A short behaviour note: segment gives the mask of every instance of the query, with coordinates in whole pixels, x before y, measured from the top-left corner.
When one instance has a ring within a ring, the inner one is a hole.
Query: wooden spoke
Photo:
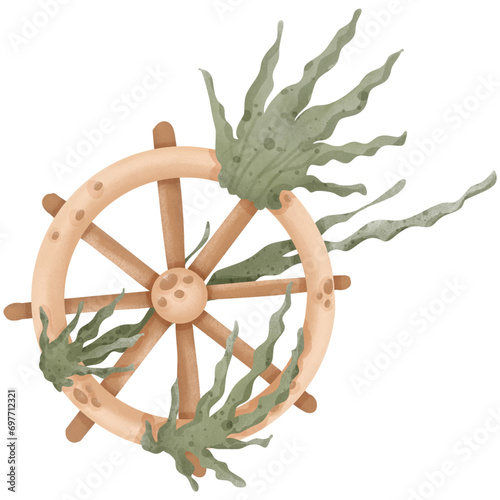
[[[208,299],[211,300],[237,298],[259,297],[264,296],[282,295],[286,293],[286,289],[290,282],[293,282],[291,293],[300,293],[307,292],[306,278],[294,278],[288,279],[271,280],[215,285],[208,285]],[[348,276],[333,276],[335,290],[344,290],[350,287],[351,281]]]
[[[242,199],[239,202],[219,228],[206,244],[191,265],[189,269],[197,273],[201,278],[205,280],[213,270],[253,217],[257,210],[251,201]]]
[[[227,339],[232,332],[224,326],[208,313],[205,311],[192,323],[225,349],[226,345]],[[254,349],[238,337],[235,342],[233,352],[234,356],[250,368],[253,366]],[[296,402],[295,405],[302,410],[308,413],[314,412],[317,407],[317,403],[314,397],[305,392]],[[280,369],[271,364],[260,376],[270,384],[281,374]]]
[[[200,399],[200,392],[198,371],[193,328],[193,324],[176,324],[177,357],[178,363],[177,370],[177,374],[179,386],[179,419],[193,419],[195,415],[197,405]]]
[[[197,456],[190,452],[186,452],[186,457],[195,467],[195,471],[194,469],[193,475],[200,478],[205,476],[207,470],[201,466],[200,462]]]
[[[167,179],[158,182],[158,186],[161,216],[165,250],[168,268],[185,268],[184,230],[182,200],[180,179]],[[153,131],[154,147],[157,148],[172,147],[176,146],[175,134],[172,126],[166,122],[160,122]]]
[[[65,310],[66,314],[72,314],[76,313],[80,302],[84,302],[83,312],[96,312],[116,299],[118,294],[113,295],[92,296],[66,299],[65,300]],[[127,294],[116,304],[116,310],[122,310],[152,308],[152,304],[149,292],[136,292]],[[8,320],[14,321],[32,318],[32,307],[31,303],[14,303],[5,308],[4,313]]]
[[[158,277],[157,273],[121,245],[115,240],[93,223],[92,222],[81,238],[119,267],[136,281],[149,290],[151,288]],[[66,201],[55,194],[49,194],[44,197],[43,201],[43,205],[46,211],[51,215],[55,217]]]
[[[302,293],[307,291],[305,278],[295,278],[293,279],[270,280],[242,283],[234,283],[208,286],[208,300],[212,300],[268,296],[285,294],[289,282],[293,281],[292,293]],[[76,314],[78,304],[83,301],[84,305],[83,312],[96,312],[114,300],[118,295],[111,295],[93,296],[65,299],[65,314]],[[149,292],[136,292],[126,294],[116,306],[116,310],[143,309],[153,307]],[[32,310],[31,303],[14,303],[7,306],[4,310],[5,317],[12,321],[32,318]],[[345,290],[349,288],[352,280],[347,276],[333,276],[335,290]]]
[[[158,315],[154,314],[150,320],[142,330],[143,336],[136,342],[134,346],[126,350],[121,356],[114,366],[123,367],[133,364],[135,369],[129,372],[117,373],[112,374],[102,381],[101,385],[115,397],[128,381],[171,324],[165,321]],[[78,442],[84,437],[95,423],[80,411],[67,428],[66,433],[67,438],[72,442]]]
[[[171,124],[165,121],[158,124],[153,130],[153,135],[154,145],[155,149],[167,147],[176,147],[176,142],[175,133]]]
[[[185,253],[182,196],[180,179],[167,179],[158,182],[158,186],[161,216],[167,265],[169,269],[185,267]],[[179,418],[184,419],[192,419],[195,415],[196,406],[200,398],[199,379],[193,329],[192,324],[176,324],[176,331],[179,392],[180,399]],[[172,126],[166,122],[160,122],[153,131],[154,148],[172,147],[176,146],[175,134]]]

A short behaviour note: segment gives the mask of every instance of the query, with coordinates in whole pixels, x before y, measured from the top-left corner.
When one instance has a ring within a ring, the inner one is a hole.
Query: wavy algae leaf
[[[359,114],[366,107],[370,93],[376,87],[387,81],[400,52],[391,55],[383,66],[365,76],[357,87],[340,99],[329,104],[306,109],[310,102],[317,81],[336,66],[342,50],[353,38],[361,11],[357,10],[350,23],[339,31],[324,51],[305,66],[301,80],[278,93],[265,109],[265,105],[274,86],[273,74],[278,61],[283,27],[283,22],[279,23],[277,40],[265,55],[256,79],[246,95],[243,117],[237,129],[237,138],[234,137],[232,127],[226,119],[224,108],[216,96],[212,77],[207,71],[203,73],[210,101],[216,132],[216,154],[221,166],[219,177],[220,185],[241,198],[251,200],[257,209],[277,209],[281,207],[279,196],[282,191],[303,187],[311,191],[326,191],[342,197],[357,193],[366,194],[365,185],[344,186],[325,182],[307,173],[312,165],[324,165],[333,160],[346,164],[360,156],[372,156],[384,146],[401,146],[406,141],[406,134],[399,136],[381,136],[366,144],[352,142],[343,146],[333,146],[320,142],[331,136],[340,120]]]
[[[74,342],[70,342],[70,335],[78,323],[83,307],[83,301],[79,304],[76,316],[54,341],[50,342],[47,335],[49,320],[43,309],[40,307],[40,315],[42,322],[42,330],[40,338],[41,357],[39,365],[46,379],[52,383],[57,390],[61,391],[63,386],[69,387],[73,385],[72,376],[92,374],[104,379],[113,373],[130,371],[134,369],[133,365],[122,367],[99,368],[90,366],[102,363],[111,352],[123,352],[134,344],[141,336],[141,331],[154,313],[154,309],[150,309],[138,324],[130,325],[121,325],[105,333],[92,343],[84,345],[98,336],[100,327],[103,321],[112,315],[118,302],[123,298],[123,291],[113,302],[99,310],[91,321],[80,329]]]
[[[401,220],[381,220],[370,222],[352,235],[339,242],[324,241],[329,252],[336,250],[349,251],[359,244],[371,238],[388,241],[404,230],[413,227],[430,227],[443,217],[459,210],[464,204],[466,200],[480,194],[494,186],[497,178],[495,172],[482,182],[469,188],[465,194],[454,203],[442,203],[426,210],[412,217]],[[296,249],[291,239],[270,244],[260,250],[250,258],[233,265],[217,271],[210,280],[209,285],[218,284],[254,281],[264,276],[270,276],[279,275],[291,267],[300,263],[298,254],[288,255]],[[399,182],[375,201],[355,211],[339,215],[326,216],[316,222],[318,228],[322,234],[335,225],[347,221],[360,212],[374,205],[396,196],[405,187],[405,180]]]
[[[359,230],[349,237],[339,242],[325,242],[328,251],[337,250],[347,251],[350,250],[362,242],[372,238],[378,239],[385,242],[390,240],[404,230],[411,227],[430,227],[443,217],[459,210],[464,204],[466,200],[484,192],[492,187],[496,182],[497,177],[494,171],[489,177],[482,182],[469,188],[465,194],[455,202],[451,203],[442,203],[426,210],[412,217],[401,220],[379,220],[368,223]]]
[[[274,87],[273,75],[279,58],[279,51],[283,30],[283,22],[278,23],[278,31],[277,40],[267,53],[263,59],[258,76],[248,91],[245,100],[244,113],[237,130],[237,136],[241,138],[245,137],[249,129],[254,126],[260,113],[264,112],[265,105],[268,98]]]
[[[212,407],[221,400],[225,391],[227,374],[238,333],[237,323],[226,342],[226,349],[223,357],[216,366],[214,383],[211,389],[201,397],[196,409],[195,418],[180,428],[176,428],[176,419],[179,407],[179,390],[177,380],[171,389],[172,400],[168,421],[158,429],[157,438],[154,437],[152,424],[147,421],[141,443],[144,449],[153,453],[166,452],[174,458],[178,472],[187,477],[193,489],[197,491],[199,487],[193,477],[194,466],[186,457],[187,452],[194,454],[199,459],[201,466],[214,471],[218,479],[229,481],[239,488],[245,486],[245,481],[230,470],[226,463],[217,460],[208,449],[219,449],[234,450],[253,445],[267,447],[271,438],[242,441],[228,436],[239,433],[262,422],[274,407],[284,402],[288,398],[291,384],[298,373],[298,360],[304,349],[304,338],[302,329],[298,330],[296,347],[292,352],[291,361],[282,374],[278,387],[272,392],[260,398],[257,407],[249,413],[236,417],[236,408],[250,399],[255,380],[271,365],[275,346],[285,329],[283,318],[291,303],[291,283],[287,289],[284,304],[270,319],[267,339],[255,350],[252,369],[230,391],[223,406],[211,414]]]
[[[204,233],[199,243],[196,247],[185,259],[185,263],[187,263],[205,244],[208,240],[210,235],[210,223],[208,222],[207,221]]]

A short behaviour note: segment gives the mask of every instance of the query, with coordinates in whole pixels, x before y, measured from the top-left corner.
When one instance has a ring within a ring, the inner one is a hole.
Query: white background
[[[493,1],[480,0],[464,5],[453,1],[361,0],[354,4],[316,0],[301,1],[221,0],[217,9],[211,1],[67,1],[44,26],[21,41],[23,26],[40,13],[40,3],[26,0],[1,4],[1,194],[1,304],[29,300],[32,274],[38,248],[51,219],[40,206],[43,195],[54,191],[67,199],[87,178],[117,160],[152,147],[151,129],[161,120],[173,122],[179,145],[214,147],[214,130],[200,67],[212,72],[218,93],[233,124],[241,117],[244,95],[275,36],[277,21],[285,20],[281,60],[276,75],[276,89],[298,80],[304,64],[323,49],[337,30],[349,21],[356,6],[364,9],[356,39],[335,69],[319,83],[312,104],[330,102],[354,87],[367,72],[381,65],[390,53],[406,48],[389,81],[373,92],[365,112],[340,124],[331,142],[368,141],[378,135],[410,131],[406,147],[384,149],[376,157],[316,169],[322,179],[342,183],[366,182],[370,201],[386,190],[406,159],[416,166],[403,172],[409,183],[401,195],[327,234],[332,239],[344,237],[375,217],[404,218],[441,201],[453,201],[498,166],[499,87],[479,89],[483,100],[473,98],[482,80],[500,81],[498,9]],[[498,424],[484,433],[489,414],[500,410],[500,340],[498,328],[498,227],[499,199],[497,186],[429,229],[410,229],[389,243],[370,240],[349,253],[332,255],[333,272],[352,276],[352,289],[337,294],[337,314],[330,348],[309,392],[318,399],[318,411],[310,416],[293,408],[260,436],[275,434],[270,446],[217,454],[249,483],[244,491],[215,479],[212,473],[200,480],[201,492],[194,494],[167,454],[151,455],[96,427],[79,445],[67,442],[64,431],[76,412],[72,404],[45,381],[37,369],[38,353],[31,321],[12,323],[2,318],[2,385],[19,389],[19,499],[44,499],[168,497],[220,499],[323,498],[399,500],[424,498],[489,500],[499,498],[500,433]],[[98,224],[161,273],[165,268],[155,187],[150,185],[126,196],[98,218]],[[173,331],[169,331],[121,394],[127,403],[165,416],[175,372]],[[67,296],[141,289],[83,242],[75,253],[67,284]],[[237,200],[200,182],[184,182],[189,250],[200,240],[207,219],[215,229]],[[211,304],[211,311],[230,326],[235,318],[262,326],[244,329],[243,338],[256,346],[265,334],[266,315],[255,311],[277,308],[266,300]],[[283,235],[270,217],[260,212],[222,263],[230,264]],[[58,177],[53,167],[105,119],[112,121],[112,128],[78,165]],[[297,193],[314,218],[355,208],[364,201],[358,194],[343,200],[327,194]],[[358,392],[352,376],[362,377],[367,363],[382,360],[383,347],[405,331],[414,341]],[[197,331],[203,391],[210,386],[213,367],[223,351]],[[289,329],[275,363],[282,365],[286,360],[303,313],[303,300],[294,296],[294,309],[286,318]],[[137,89],[151,68],[167,74],[155,88],[143,93]],[[460,291],[444,306],[440,298],[451,282],[460,284]],[[142,101],[125,108],[119,101],[132,92]],[[96,466],[114,459],[113,471],[96,472]],[[437,473],[446,461],[454,473],[445,478]],[[421,306],[436,311],[429,320],[421,320]],[[440,145],[428,143],[437,129],[442,129]],[[482,445],[460,443],[470,435]],[[428,475],[440,480],[439,488],[430,485]],[[235,360],[232,376],[244,373]],[[428,146],[425,158],[419,152],[422,142]]]

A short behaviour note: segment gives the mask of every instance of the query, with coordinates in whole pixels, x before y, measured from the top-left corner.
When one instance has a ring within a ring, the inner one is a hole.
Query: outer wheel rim
[[[64,303],[64,293],[67,271],[75,248],[86,229],[99,213],[115,200],[135,188],[164,179],[188,177],[217,181],[220,166],[213,150],[187,147],[171,147],[144,152],[117,162],[97,174],[75,192],[55,217],[41,245],[34,272],[32,292],[32,306],[35,313],[42,305],[50,320],[48,335],[51,340],[55,339],[54,331],[62,331],[67,324]],[[273,410],[262,423],[238,435],[241,439],[252,434],[268,425],[284,413],[304,392],[314,376],[323,358],[331,336],[335,307],[333,290],[325,295],[325,283],[332,278],[331,263],[322,238],[311,217],[296,197],[291,192],[281,192],[282,209],[271,212],[283,226],[293,240],[302,262],[307,283],[307,302],[304,326],[305,349],[299,361],[299,374],[292,385],[288,399]],[[145,413],[124,403],[101,386],[92,375],[73,377],[74,385],[62,390],[76,407],[97,424],[122,438],[139,443],[143,434],[145,421],[149,420],[155,429],[162,425],[167,419]],[[247,413],[256,407],[259,398],[275,389],[279,383],[280,376],[266,390],[239,408],[237,414]],[[35,333],[38,341],[42,328],[39,314],[34,314]],[[182,425],[189,420],[178,420],[178,425]],[[318,294],[324,294],[320,302]],[[324,306],[329,299],[329,307]]]

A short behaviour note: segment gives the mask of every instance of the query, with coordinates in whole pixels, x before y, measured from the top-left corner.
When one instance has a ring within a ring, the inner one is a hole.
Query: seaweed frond
[[[312,165],[322,166],[333,160],[346,164],[359,156],[372,156],[385,146],[399,146],[405,144],[406,132],[396,137],[384,135],[365,144],[354,142],[339,146],[333,146],[322,142],[331,136],[341,120],[358,114],[364,110],[373,89],[387,81],[401,52],[391,55],[382,66],[365,76],[355,88],[340,99],[329,104],[308,108],[317,81],[336,66],[342,50],[353,38],[361,11],[357,9],[350,23],[340,30],[322,53],[305,65],[303,75],[300,81],[281,90],[266,108],[266,103],[274,86],[273,73],[278,61],[284,23],[279,22],[277,39],[264,57],[258,74],[246,96],[243,116],[237,128],[237,137],[234,136],[233,128],[226,118],[224,107],[217,98],[212,77],[207,71],[202,70],[210,101],[216,132],[216,154],[221,166],[219,181],[230,193],[249,200],[259,209],[267,208],[276,209],[281,207],[279,196],[281,191],[302,187],[312,191],[325,191],[344,197],[354,193],[366,194],[366,188],[362,183],[347,186],[324,182],[307,172]]]
[[[414,216],[401,220],[379,220],[368,223],[353,234],[340,241],[325,241],[326,248],[330,252],[336,250],[347,251],[351,250],[361,243],[372,238],[387,242],[406,229],[413,227],[430,227],[442,218],[457,211],[463,207],[465,201],[486,191],[496,184],[497,177],[494,171],[484,181],[469,188],[464,195],[454,202],[450,203],[442,203],[425,210]],[[291,239],[269,244],[247,259],[215,272],[209,282],[210,285],[229,283],[254,281],[264,276],[270,276],[279,275],[291,267],[300,263],[300,258]],[[332,215],[321,218],[316,224],[321,234],[336,225],[347,221],[365,209],[394,197],[404,188],[406,181],[401,180],[384,194],[374,201],[354,211],[338,215]]]
[[[146,420],[146,429],[141,442],[144,449],[153,453],[166,452],[174,458],[178,472],[187,477],[193,489],[198,491],[198,483],[193,479],[194,466],[186,457],[187,452],[194,454],[199,459],[201,466],[215,471],[217,479],[229,481],[239,487],[245,486],[245,481],[229,469],[227,464],[216,459],[209,449],[239,449],[252,445],[267,447],[272,436],[266,439],[255,439],[244,441],[228,437],[242,432],[262,422],[274,407],[288,399],[291,383],[298,374],[298,360],[304,349],[303,329],[298,330],[296,347],[292,352],[291,361],[283,373],[277,388],[272,392],[261,397],[256,408],[248,413],[236,416],[236,408],[250,399],[255,381],[272,363],[274,348],[285,329],[283,318],[291,303],[291,285],[288,286],[283,306],[270,318],[268,338],[255,350],[252,369],[231,389],[224,404],[217,410],[212,413],[212,408],[220,401],[224,394],[228,369],[232,358],[233,348],[238,336],[238,326],[237,322],[227,341],[224,356],[215,367],[215,378],[212,388],[202,396],[197,406],[194,419],[180,428],[176,428],[176,420],[179,408],[179,390],[177,380],[171,389],[172,399],[168,420],[159,430],[155,440],[151,423]]]
[[[78,305],[78,309],[74,318],[55,340],[50,342],[47,334],[49,320],[44,310],[40,306],[40,316],[42,323],[42,329],[40,340],[41,355],[39,366],[47,380],[51,382],[58,391],[62,391],[62,387],[69,387],[73,385],[72,376],[92,374],[104,379],[113,373],[132,371],[135,366],[102,368],[90,366],[102,363],[113,352],[123,352],[134,345],[141,336],[141,331],[154,313],[154,309],[150,309],[139,323],[131,325],[121,325],[105,333],[94,341],[88,344],[99,335],[99,330],[103,321],[112,315],[118,302],[124,297],[124,290],[113,302],[99,310],[91,321],[79,329],[76,339],[71,343],[70,335],[75,329],[79,321],[83,308],[83,301]]]

